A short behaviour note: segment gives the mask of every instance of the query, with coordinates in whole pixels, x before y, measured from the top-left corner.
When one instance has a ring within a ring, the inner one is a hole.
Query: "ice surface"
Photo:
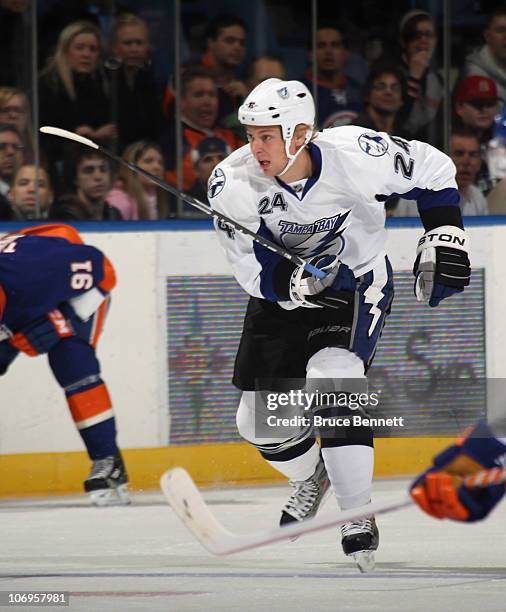
[[[160,611],[174,610],[247,611],[270,609],[284,612],[332,610],[359,612],[376,611],[429,612],[493,612],[506,610],[506,501],[485,522],[469,525],[432,520],[413,507],[379,517],[380,542],[375,573],[362,575],[342,553],[337,529],[301,537],[298,541],[278,544],[222,558],[210,556],[181,524],[159,493],[133,494],[133,504],[128,507],[91,508],[84,497],[38,498],[0,501],[0,591],[70,591],[70,610],[117,612],[125,610]],[[288,487],[232,488],[206,491],[204,496],[222,522],[232,530],[245,531],[267,528],[277,521],[280,509],[289,493]],[[406,489],[407,481],[385,480],[374,483],[374,500],[383,500]],[[321,513],[336,511],[335,501],[330,499]]]

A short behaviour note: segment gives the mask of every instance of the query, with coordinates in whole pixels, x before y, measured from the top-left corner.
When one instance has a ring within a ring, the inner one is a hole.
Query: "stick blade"
[[[233,537],[215,518],[205,503],[193,480],[185,469],[177,467],[166,472],[161,476],[160,483],[161,489],[170,505],[179,518],[201,544],[210,552],[215,555],[229,554],[226,546]]]
[[[47,134],[56,136],[77,142],[95,149],[99,149],[99,145],[89,139],[64,129],[52,126],[43,126],[39,128],[41,133]]]

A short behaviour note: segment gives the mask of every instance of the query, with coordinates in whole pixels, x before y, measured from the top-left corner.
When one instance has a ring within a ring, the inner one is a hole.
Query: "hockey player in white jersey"
[[[352,125],[313,132],[315,112],[312,96],[301,82],[269,79],[254,88],[239,110],[239,121],[246,126],[249,144],[235,151],[215,168],[209,180],[208,200],[213,208],[328,272],[322,281],[218,220],[216,231],[238,281],[250,297],[234,371],[234,384],[243,391],[237,414],[238,432],[258,449],[266,460],[289,479],[294,491],[282,511],[281,524],[314,516],[330,484],[341,509],[350,509],[370,502],[373,467],[373,436],[370,427],[349,427],[316,432],[305,424],[275,429],[266,425],[272,413],[263,400],[296,385],[292,379],[302,380],[306,390],[330,383],[334,390],[352,393],[365,378],[393,298],[392,270],[385,252],[386,235],[384,201],[397,196],[416,200],[425,231],[419,242],[414,270],[416,298],[432,306],[469,284],[468,237],[463,229],[453,163],[447,156],[425,143],[407,141]],[[344,525],[341,536],[344,553],[353,556],[362,571],[372,569],[379,536],[373,515],[366,520]],[[330,404],[317,409],[326,416],[350,416],[352,409]]]

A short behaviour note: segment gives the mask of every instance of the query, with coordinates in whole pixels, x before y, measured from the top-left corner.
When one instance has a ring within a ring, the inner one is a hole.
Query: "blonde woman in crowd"
[[[116,127],[111,120],[111,112],[108,88],[102,65],[103,47],[100,31],[93,23],[85,21],[76,21],[65,27],[59,37],[54,57],[50,58],[39,79],[39,105],[41,125],[54,125],[77,133],[106,145],[116,137]],[[63,145],[60,139],[47,138],[44,143],[49,159],[62,161],[64,157]]]
[[[149,220],[164,219],[169,218],[172,208],[170,195],[158,187],[151,181],[145,177],[134,173],[125,166],[121,166],[116,183],[107,196],[108,202],[119,210],[125,220]],[[163,178],[165,170],[163,156],[159,145],[151,141],[141,140],[128,146],[123,154],[123,159],[136,165],[159,178]]]
[[[14,125],[19,131],[22,137],[25,148],[24,157],[27,162],[32,161],[33,153],[33,134],[30,105],[28,98],[24,92],[17,88],[3,85],[0,89],[0,123]]]

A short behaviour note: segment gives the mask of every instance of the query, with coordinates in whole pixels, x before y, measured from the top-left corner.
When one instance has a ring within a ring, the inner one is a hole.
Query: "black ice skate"
[[[280,522],[281,526],[297,521],[302,521],[313,517],[316,513],[324,498],[326,493],[329,489],[330,483],[324,463],[320,456],[320,460],[313,475],[308,479],[304,481],[296,481],[290,480],[289,484],[294,488],[293,492],[282,511]]]
[[[379,534],[374,517],[364,519],[344,524],[341,528],[342,542],[343,551],[347,555],[353,557],[360,571],[364,573],[374,570],[375,564],[374,551],[378,548],[379,542]]]
[[[113,504],[126,504],[130,503],[128,491],[128,477],[120,452],[116,455],[94,460],[89,477],[84,481],[84,489],[89,495],[91,502],[97,506],[103,506]]]

